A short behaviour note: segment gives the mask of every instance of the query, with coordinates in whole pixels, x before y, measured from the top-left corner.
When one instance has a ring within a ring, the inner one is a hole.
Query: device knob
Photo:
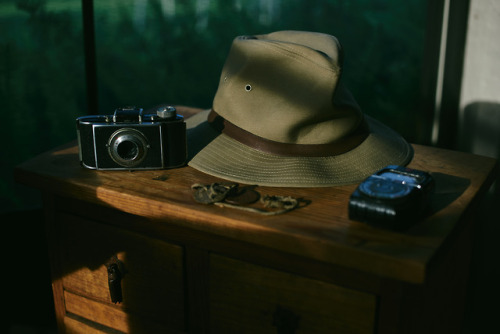
[[[172,106],[164,106],[166,107],[161,107],[157,109],[157,116],[163,119],[167,119],[174,118],[176,115],[176,108]]]

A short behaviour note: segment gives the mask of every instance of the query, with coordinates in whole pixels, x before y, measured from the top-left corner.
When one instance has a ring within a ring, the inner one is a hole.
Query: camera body
[[[77,118],[77,130],[80,164],[86,168],[104,170],[161,169],[179,167],[185,165],[187,157],[186,125],[182,116],[177,114],[175,107],[163,107],[158,109],[156,114],[143,114],[143,108],[128,107],[116,109],[113,115],[90,115]]]
[[[349,219],[365,222],[373,225],[390,229],[399,230],[406,228],[420,217],[425,210],[434,187],[434,181],[432,177],[429,173],[422,171],[394,165],[390,165],[375,173],[362,182],[350,197],[349,206]]]

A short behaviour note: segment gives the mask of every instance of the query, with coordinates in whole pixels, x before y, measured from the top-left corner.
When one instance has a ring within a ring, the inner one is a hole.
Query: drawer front
[[[60,228],[61,262],[63,276],[62,280],[65,293],[65,305],[68,312],[103,325],[126,332],[136,332],[145,323],[157,324],[175,330],[183,330],[185,326],[183,258],[183,249],[178,246],[82,218],[62,213],[57,217]],[[110,263],[118,263],[122,277],[119,286],[121,290],[122,302],[114,304],[111,300],[107,268]]]
[[[86,334],[95,333],[108,333],[114,330],[125,333],[184,333],[184,331],[177,331],[163,324],[151,321],[142,317],[137,317],[132,314],[128,314],[107,304],[94,301],[88,298],[73,294],[66,290],[64,294],[66,308],[68,313],[64,320],[66,333],[82,333]]]
[[[213,333],[228,333],[232,332],[245,333],[305,333],[373,333],[376,313],[376,296],[352,290],[315,280],[231,259],[217,255],[211,255],[210,262],[210,326]]]

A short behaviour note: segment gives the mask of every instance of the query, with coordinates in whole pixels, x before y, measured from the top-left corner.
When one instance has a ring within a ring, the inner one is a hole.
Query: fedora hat
[[[266,186],[297,187],[323,187],[356,183],[389,164],[406,165],[413,156],[412,147],[399,135],[388,127],[363,113],[350,93],[341,83],[342,61],[342,47],[334,36],[320,33],[293,31],[280,31],[263,35],[241,36],[234,39],[222,71],[212,108],[187,119],[188,150],[190,157],[189,165],[205,173],[231,181]]]

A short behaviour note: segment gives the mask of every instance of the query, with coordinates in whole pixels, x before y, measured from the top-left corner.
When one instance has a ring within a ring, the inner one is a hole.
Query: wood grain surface
[[[158,225],[176,225],[219,236],[233,239],[326,263],[333,264],[383,277],[418,283],[424,282],[427,269],[433,258],[446,244],[446,240],[461,223],[461,218],[467,215],[490,186],[497,172],[496,160],[470,154],[414,145],[415,155],[409,167],[431,172],[436,180],[436,191],[432,198],[431,209],[427,217],[404,232],[388,231],[348,219],[347,207],[350,195],[357,185],[321,188],[290,188],[256,187],[257,191],[263,195],[281,195],[302,198],[310,204],[282,215],[262,217],[258,214],[196,203],[193,198],[191,187],[194,183],[208,184],[222,180],[202,173],[188,166],[176,169],[147,171],[98,171],[85,169],[79,165],[78,148],[73,142],[36,157],[17,167],[14,176],[20,182],[60,196],[76,198],[80,200],[113,208],[154,221]]]

